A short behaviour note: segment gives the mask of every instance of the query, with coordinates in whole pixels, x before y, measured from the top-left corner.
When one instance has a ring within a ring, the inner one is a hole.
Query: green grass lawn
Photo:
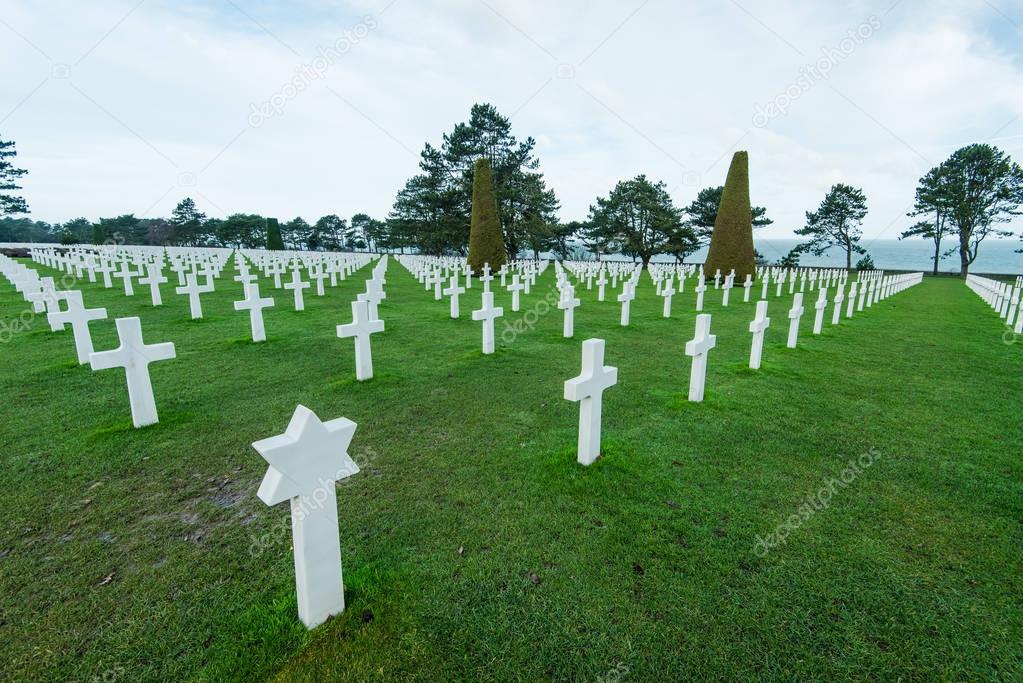
[[[206,320],[189,321],[187,300],[164,285],[164,307],[154,309],[143,286],[131,300],[98,284],[82,284],[88,307],[106,306],[112,319],[91,324],[97,351],[117,346],[112,317],[140,315],[147,343],[174,341],[178,358],[151,366],[161,424],[132,429],[123,373],[77,366],[71,332],[52,333],[41,316],[1,345],[3,495],[0,499],[0,678],[7,680],[366,679],[604,680],[721,679],[1017,679],[1023,676],[1023,339],[1007,345],[998,317],[958,279],[930,279],[812,337],[814,293],[809,293],[798,350],[784,348],[791,296],[773,297],[762,371],[747,370],[753,303],[720,307],[720,292],[707,292],[718,346],[710,355],[706,402],[687,402],[690,360],[682,351],[694,328],[692,278],[666,321],[648,276],[643,276],[628,328],[618,326],[620,305],[580,286],[574,340],[561,339],[561,312],[553,309],[520,334],[498,334],[497,354],[480,354],[480,327],[467,312],[479,306],[479,283],[464,296],[460,321],[392,259],[381,313],[387,331],[373,337],[374,380],[354,382],[354,343],[335,336],[370,268],[294,312],[290,293],[261,285],[278,303],[266,312],[267,343],[248,342],[248,315],[232,310],[241,288],[225,277],[203,301]],[[267,465],[249,444],[284,430],[298,402],[327,419],[344,416],[359,424],[350,452],[363,471],[337,487],[347,611],[310,633],[297,621],[288,506],[267,508],[254,495]],[[574,463],[578,405],[562,400],[563,381],[578,374],[582,339],[607,339],[606,362],[619,368],[619,383],[604,396],[604,456],[588,469]],[[873,448],[872,462],[765,556],[755,547],[833,477]],[[515,315],[505,292],[496,297],[510,323],[540,304],[555,283],[551,266]],[[27,307],[7,282],[0,284],[0,315],[8,325]]]

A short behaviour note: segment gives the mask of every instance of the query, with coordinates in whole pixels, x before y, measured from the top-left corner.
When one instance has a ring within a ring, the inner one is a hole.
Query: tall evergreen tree
[[[307,241],[312,227],[302,217],[296,217],[282,226],[281,227],[282,236],[288,249],[302,250],[306,248]]]
[[[590,209],[588,237],[590,244],[597,244],[604,248],[618,247],[623,254],[641,259],[644,269],[654,255],[664,253],[672,233],[682,227],[681,211],[674,206],[663,182],[652,183],[644,174],[631,180],[620,181],[606,198],[598,197]]]
[[[1006,223],[1021,214],[1020,206],[1023,202],[1023,169],[1001,150],[988,144],[973,144],[955,151],[941,166],[944,181],[941,187],[942,201],[947,208],[947,218],[957,234],[962,277],[967,277],[971,264],[976,260],[980,245],[988,236],[1007,237],[1012,235],[1011,231],[998,229],[998,225]]]
[[[499,219],[489,159],[484,157],[477,160],[475,166],[472,201],[471,224],[467,263],[476,273],[480,273],[486,263],[493,270],[497,270],[506,263],[506,249]]]
[[[274,218],[265,218],[266,244],[267,250],[283,251],[285,248],[279,224],[278,219]]]
[[[423,252],[435,254],[456,252],[463,254],[468,243],[475,161],[486,157],[491,166],[498,217],[503,229],[508,254],[516,254],[528,239],[527,231],[541,224],[551,225],[556,222],[555,213],[559,206],[553,191],[547,188],[534,153],[535,142],[531,137],[520,143],[512,134],[510,121],[489,104],[473,105],[468,123],[458,123],[450,134],[445,134],[440,149],[426,143],[421,154],[420,173],[409,180],[397,196],[388,221],[407,242],[411,241]]]
[[[939,164],[920,179],[916,192],[914,209],[908,216],[928,216],[930,221],[919,221],[901,234],[899,240],[918,236],[930,240],[934,243],[933,272],[936,276],[939,269],[939,262],[942,257],[941,245],[944,238],[951,235],[953,230],[948,220],[950,207],[946,195],[945,185],[947,180],[945,168]],[[953,253],[954,249],[947,253]]]
[[[705,274],[712,275],[718,271],[727,274],[733,270],[737,279],[742,280],[747,276],[756,277],[756,270],[752,231],[752,211],[749,194],[749,164],[747,151],[739,151],[734,154],[729,168],[716,217],[704,269]]]
[[[724,189],[724,186],[702,188],[694,201],[684,209],[688,217],[687,222],[694,229],[700,246],[709,243],[716,220]],[[751,221],[753,229],[772,224],[773,220],[767,217],[765,207],[753,206],[751,210]]]
[[[338,251],[342,250],[347,236],[348,225],[346,220],[334,214],[329,214],[318,219],[314,226],[314,231],[317,233],[320,244],[324,249],[331,251]]]
[[[177,238],[182,244],[190,246],[198,246],[205,241],[204,229],[207,216],[198,210],[194,201],[190,197],[186,197],[177,204],[171,214],[170,223],[174,226]]]
[[[358,213],[351,217],[351,228],[353,235],[357,235],[362,238],[363,243],[371,250],[389,249],[389,228],[386,222],[371,217],[364,213]]]
[[[793,232],[798,235],[812,237],[809,241],[799,246],[801,251],[810,252],[818,256],[836,246],[845,252],[847,262],[846,269],[852,269],[852,253],[863,254],[867,252],[859,245],[862,236],[862,222],[867,213],[866,200],[862,190],[840,183],[834,185],[827,194],[817,210],[813,212],[806,212],[806,226]]]
[[[11,160],[17,155],[14,142],[0,139],[0,217],[18,214],[29,214],[29,208],[24,198],[13,192],[18,190],[22,187],[16,181],[28,172],[24,169],[16,168]]]

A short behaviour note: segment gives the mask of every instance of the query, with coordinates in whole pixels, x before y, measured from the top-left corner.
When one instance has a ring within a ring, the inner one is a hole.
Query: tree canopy
[[[845,252],[847,261],[846,268],[852,269],[852,253],[862,254],[866,251],[859,245],[862,235],[861,225],[867,213],[866,199],[861,189],[839,183],[833,185],[816,211],[806,213],[806,224],[803,228],[795,230],[796,235],[809,236],[810,240],[799,247],[802,252],[809,252],[819,256],[831,248],[837,247]]]
[[[469,122],[457,124],[451,132],[444,135],[440,148],[425,143],[419,164],[421,172],[408,180],[396,198],[388,221],[392,234],[397,235],[403,246],[412,246],[427,254],[466,253],[469,241],[473,186],[473,170],[478,159],[486,158],[490,165],[499,222],[503,229],[505,248],[509,254],[516,255],[535,238],[534,234],[557,222],[556,215],[559,204],[552,190],[547,188],[534,152],[535,140],[530,136],[520,143],[511,132],[511,123],[490,104],[476,104],[471,108]]]
[[[989,236],[1009,237],[1013,233],[998,227],[1021,214],[1020,207],[1023,202],[1023,169],[1001,150],[989,144],[972,144],[957,150],[939,166],[941,181],[936,202],[940,203],[958,240],[961,276],[965,277],[978,254],[980,244]]]
[[[606,198],[598,197],[595,204],[590,207],[589,224],[587,239],[589,243],[609,248],[616,247],[624,255],[641,258],[644,268],[653,256],[665,252],[673,235],[683,228],[682,212],[674,206],[663,182],[653,183],[642,174],[633,179],[619,182]]]

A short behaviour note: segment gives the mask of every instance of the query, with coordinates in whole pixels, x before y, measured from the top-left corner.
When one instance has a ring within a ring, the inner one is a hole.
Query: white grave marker
[[[768,301],[762,300],[757,302],[755,318],[750,324],[749,330],[753,335],[749,365],[750,369],[759,369],[761,365],[762,353],[765,331],[770,325],[770,319],[767,315],[768,305]]]
[[[141,331],[141,323],[139,317],[117,318],[116,324],[120,345],[117,349],[90,353],[90,363],[93,371],[118,367],[125,369],[129,399],[133,421],[136,428],[159,422],[148,366],[151,362],[176,358],[174,343],[164,343],[149,345],[144,343]]]
[[[78,362],[82,364],[88,363],[93,352],[93,345],[88,325],[89,320],[107,319],[107,312],[105,308],[89,309],[84,308],[82,291],[77,290],[67,290],[64,295],[68,305],[67,310],[53,313],[47,317],[50,322],[59,326],[59,329],[64,329],[65,325],[70,323],[76,347]]]
[[[603,365],[605,344],[604,340],[598,339],[584,340],[582,351],[582,371],[580,375],[564,383],[564,396],[566,400],[580,402],[577,461],[587,466],[593,463],[600,453],[602,401],[603,391],[617,383],[617,368]]]
[[[686,343],[685,350],[686,355],[693,357],[690,382],[689,401],[699,402],[703,400],[706,381],[707,353],[716,346],[716,336],[710,334],[711,314],[701,314],[697,316],[695,337]]]
[[[284,434],[253,442],[252,447],[270,464],[256,495],[270,507],[289,500],[291,508],[297,598],[299,618],[310,630],[345,609],[335,482],[358,473],[359,468],[347,453],[357,424],[343,417],[324,423],[309,409],[299,404]]]
[[[373,370],[370,335],[384,330],[384,322],[380,320],[372,320],[370,316],[369,303],[364,300],[358,300],[351,303],[353,319],[352,323],[337,326],[336,333],[339,338],[355,337],[355,351],[356,379],[360,381],[371,379],[373,375]]]
[[[804,311],[803,304],[803,293],[795,293],[793,300],[793,305],[788,314],[790,321],[787,344],[787,348],[796,348],[798,336],[800,319]]]
[[[483,321],[482,340],[482,354],[493,354],[495,349],[494,330],[495,322],[495,318],[503,316],[503,308],[493,306],[494,300],[493,292],[488,291],[484,291],[482,297],[482,308],[472,312],[472,317],[474,321]]]
[[[263,342],[266,338],[262,309],[274,306],[274,298],[260,298],[258,282],[253,281],[245,285],[245,298],[241,301],[234,302],[234,308],[239,311],[244,310],[249,310],[251,332],[253,342]]]

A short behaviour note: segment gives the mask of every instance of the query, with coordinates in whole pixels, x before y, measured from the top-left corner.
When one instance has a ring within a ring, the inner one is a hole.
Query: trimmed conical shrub
[[[711,278],[718,269],[724,276],[734,269],[736,281],[743,282],[747,273],[755,278],[756,270],[752,231],[752,216],[749,192],[748,154],[745,150],[734,153],[729,169],[713,229],[709,250],[704,267],[704,273]]]
[[[475,273],[480,273],[485,263],[493,270],[497,270],[506,263],[506,252],[497,210],[496,199],[489,159],[483,158],[476,161],[474,169],[468,263]]]
[[[277,218],[266,218],[266,248],[269,250],[283,250],[285,249]]]

